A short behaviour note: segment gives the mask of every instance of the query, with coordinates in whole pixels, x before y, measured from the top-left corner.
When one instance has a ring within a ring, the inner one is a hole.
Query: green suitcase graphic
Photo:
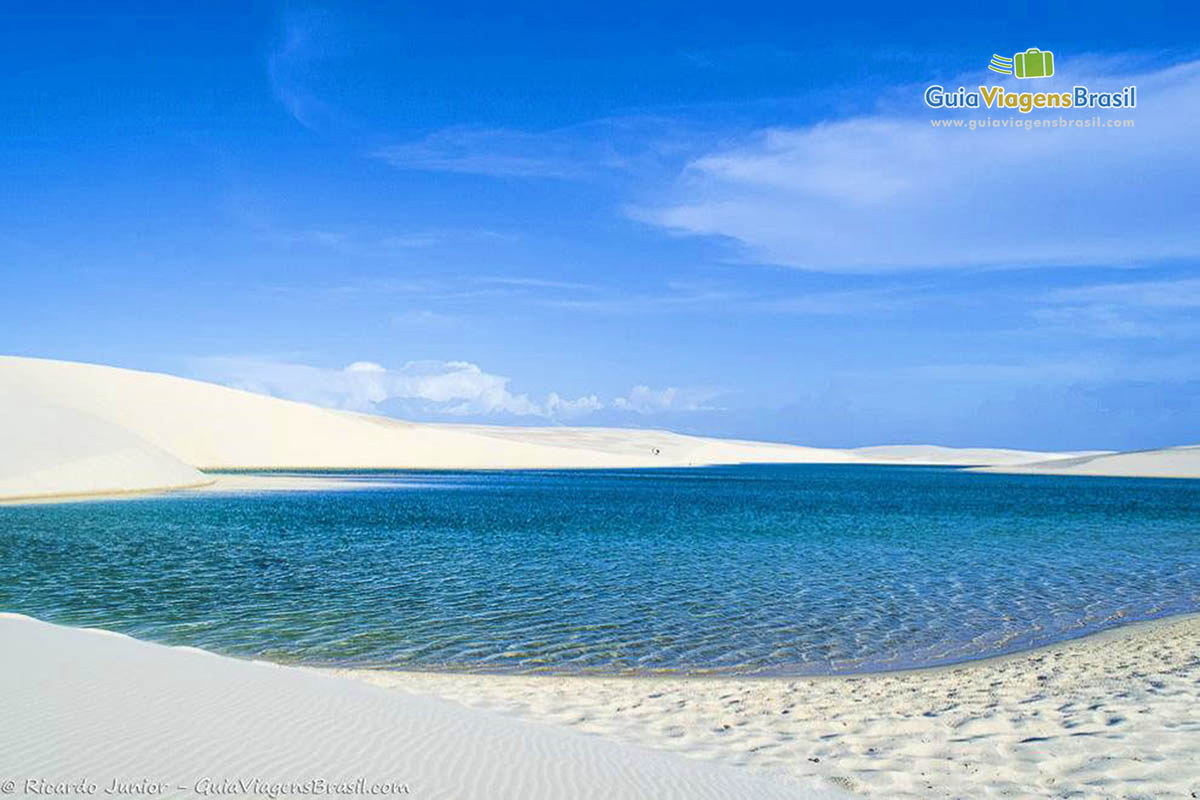
[[[1014,54],[1014,73],[1016,77],[1021,79],[1051,77],[1054,73],[1054,60],[1052,51],[1042,51],[1037,48],[1030,48],[1023,53]]]

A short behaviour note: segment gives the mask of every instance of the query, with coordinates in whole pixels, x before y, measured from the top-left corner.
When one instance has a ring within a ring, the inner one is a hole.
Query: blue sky
[[[124,5],[14,4],[0,12],[0,244],[0,351],[173,372],[314,402],[425,419],[534,424],[622,424],[840,446],[904,442],[1056,448],[1140,448],[1200,441],[1200,193],[1198,11],[1190,4],[1036,6],[1027,11],[828,5],[824,8],[738,4],[448,6],[444,4],[248,5]],[[1139,86],[1138,109],[1103,114],[1136,122],[1132,129],[934,131],[931,118],[1011,117],[1005,112],[931,112],[921,100],[929,83],[1026,89]],[[989,57],[1036,47],[1055,51],[1057,75],[1044,81],[1019,81],[986,72]]]

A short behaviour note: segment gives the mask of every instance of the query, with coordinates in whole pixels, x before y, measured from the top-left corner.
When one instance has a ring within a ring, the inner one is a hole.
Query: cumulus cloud
[[[365,411],[391,400],[406,401],[428,411],[454,415],[505,413],[517,415],[546,415],[546,406],[508,389],[508,378],[488,373],[473,363],[462,361],[411,361],[394,370],[374,362],[356,361],[341,369],[336,369],[247,358],[209,358],[198,362],[199,373],[233,387],[325,406]],[[559,399],[558,408],[571,407]]]
[[[1200,255],[1200,153],[1190,121],[1200,116],[1200,60],[1139,74],[1118,74],[1080,59],[1037,88],[1067,92],[1075,82],[1106,90],[1138,85],[1138,109],[1100,112],[1102,119],[1133,118],[1135,128],[949,129],[932,127],[931,118],[1020,117],[993,111],[934,111],[923,106],[917,86],[905,110],[802,127],[770,129],[689,162],[666,201],[633,209],[632,216],[681,234],[725,237],[741,245],[749,259],[808,269],[835,272],[872,272],[918,268],[1027,265],[1119,265]],[[944,84],[948,89],[993,82],[973,76]],[[1021,117],[1044,119],[1059,115],[1055,112]],[[1089,117],[1095,112],[1067,113],[1063,117]]]
[[[536,417],[554,421],[567,421],[605,410],[643,414],[664,412],[710,410],[704,403],[714,395],[713,391],[685,390],[673,387],[659,390],[637,385],[626,395],[607,402],[592,394],[571,398],[552,391],[541,401],[509,389],[509,378],[487,372],[472,362],[460,361],[413,360],[394,370],[372,361],[357,361],[339,369],[251,358],[215,357],[195,360],[192,372],[199,377],[248,391],[335,408],[360,411],[374,411],[385,405],[389,410],[418,415],[443,415],[451,417],[498,416]]]
[[[562,398],[558,393],[553,392],[548,395],[545,405],[546,415],[553,417],[574,417],[602,410],[604,405],[595,394],[571,399]]]

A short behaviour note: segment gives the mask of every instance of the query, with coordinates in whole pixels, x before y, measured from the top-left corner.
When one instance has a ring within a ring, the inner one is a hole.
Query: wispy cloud
[[[539,300],[544,305],[588,313],[620,315],[653,313],[660,315],[665,313],[774,314],[786,316],[838,316],[885,315],[945,300],[945,295],[927,291],[920,287],[889,286],[838,290],[823,289],[806,291],[753,289],[744,283],[688,282],[668,282],[662,291],[638,293],[597,291],[588,296],[549,297]]]
[[[412,139],[369,148],[369,154],[399,169],[476,175],[504,179],[609,180],[619,187],[613,202],[625,202],[628,215],[676,234],[714,237],[732,244],[738,259],[829,272],[873,272],[934,268],[1059,265],[1124,265],[1200,256],[1200,154],[1186,120],[1200,116],[1200,60],[1147,70],[1130,58],[1082,56],[1062,60],[1058,75],[1036,88],[1067,91],[1074,82],[1106,87],[1139,86],[1137,110],[1103,113],[1104,118],[1130,117],[1136,123],[1133,129],[945,129],[930,127],[930,117],[1004,117],[1003,111],[934,112],[920,103],[922,85],[884,89],[875,114],[747,133],[728,108],[717,120],[683,107],[668,115],[619,115],[543,130],[458,124]],[[280,101],[302,123],[315,129],[336,123],[337,111],[309,90],[331,59],[328,30],[336,21],[320,14],[289,14],[268,64],[271,82]],[[433,234],[401,234],[395,247],[426,247]],[[978,84],[979,74],[941,81],[948,87]],[[308,232],[314,243],[331,231]],[[331,246],[351,246],[331,235]],[[1027,88],[1009,79],[1010,90]]]
[[[558,128],[538,131],[468,126],[455,126],[436,131],[420,139],[388,145],[374,151],[374,155],[398,169],[458,173],[504,178],[594,180],[618,176],[636,178],[638,182],[665,178],[681,162],[700,153],[720,135],[711,127],[678,117],[633,115],[598,119]]]
[[[342,301],[404,302],[461,307],[476,301],[526,301],[551,305],[567,297],[588,296],[603,290],[598,286],[583,282],[565,281],[535,276],[475,275],[397,278],[393,277],[364,277],[335,283],[303,287],[277,284],[263,288],[273,292],[304,295]]]
[[[1105,116],[1135,118],[1133,129],[934,129],[930,117],[983,117],[987,113],[933,112],[888,113],[796,128],[774,128],[690,161],[668,200],[631,209],[632,216],[677,233],[722,237],[740,245],[747,259],[820,271],[863,272],[942,267],[1029,265],[1119,265],[1200,255],[1200,154],[1189,120],[1200,117],[1200,62],[1190,62],[1154,72],[1096,77],[1075,70],[1055,79],[1067,90],[1073,81],[1116,87],[1137,83],[1139,106],[1135,112],[1108,112]]]
[[[328,57],[328,44],[336,38],[327,35],[327,29],[334,25],[335,19],[330,15],[313,9],[303,13],[289,13],[284,17],[274,45],[268,55],[267,73],[272,91],[283,108],[302,126],[317,133],[331,129],[345,130],[357,127],[336,108],[307,87],[313,70],[319,68],[322,61]]]
[[[1188,355],[1159,355],[1139,357],[1118,353],[1096,352],[1068,357],[1049,356],[1031,359],[952,361],[878,368],[869,371],[847,370],[838,373],[840,377],[884,387],[890,384],[952,392],[981,387],[1009,390],[1034,386],[1068,386],[1082,384],[1100,385],[1120,381],[1140,381],[1166,384],[1193,383],[1200,379],[1200,363]]]
[[[515,236],[502,234],[484,229],[431,229],[401,232],[384,232],[374,235],[343,230],[315,229],[289,229],[260,225],[260,236],[264,241],[284,247],[295,248],[309,247],[326,249],[345,254],[366,257],[391,255],[399,252],[424,249],[473,241],[513,240]]]
[[[583,177],[594,165],[578,151],[578,144],[573,138],[557,133],[538,134],[513,130],[458,127],[436,132],[418,141],[391,145],[376,151],[375,155],[398,168],[412,170],[450,172],[500,177],[573,179]]]
[[[520,288],[560,290],[569,291],[575,290],[588,291],[594,291],[598,288],[594,284],[530,277],[485,277],[476,279],[480,284],[493,285]]]
[[[411,309],[398,312],[392,316],[392,323],[403,328],[428,332],[454,329],[462,327],[464,323],[463,319],[457,315],[446,314],[427,309]]]
[[[1079,336],[1113,339],[1154,338],[1200,338],[1200,321],[1195,313],[1200,307],[1200,279],[1186,277],[1166,280],[1106,283],[1060,289],[1044,294],[1040,305],[1031,311],[1032,318],[1051,331]]]
[[[1058,303],[1119,305],[1129,307],[1175,309],[1191,309],[1200,308],[1200,278],[1187,277],[1174,279],[1109,283],[1060,289],[1047,294],[1046,299]]]

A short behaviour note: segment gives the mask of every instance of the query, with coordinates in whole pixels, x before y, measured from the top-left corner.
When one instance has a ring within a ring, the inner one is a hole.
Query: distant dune
[[[57,430],[55,424],[34,412],[42,404],[102,421],[199,469],[296,468],[561,468],[678,466],[749,461],[859,462],[859,458],[844,451],[702,438],[655,431],[582,428],[521,428],[413,423],[391,418],[323,408],[174,376],[80,363],[0,356],[0,388],[15,393],[7,410],[11,417],[29,419],[26,427],[42,431],[48,440],[69,444],[73,428]],[[25,457],[10,450],[9,461]]]
[[[925,445],[886,446],[846,450],[691,436],[656,430],[574,427],[513,427],[419,423],[319,407],[174,376],[103,366],[43,359],[0,357],[0,435],[0,499],[141,491],[197,486],[210,480],[199,471],[230,469],[515,469],[671,467],[745,463],[801,463],[983,465],[1012,465],[1081,455],[976,448],[956,449]]]
[[[1095,451],[1052,453],[1024,450],[988,448],[953,448],[934,445],[885,445],[858,448],[848,451],[871,461],[934,465],[1008,465],[1104,454],[1112,451]]]
[[[980,471],[1031,474],[1047,474],[1093,476],[1191,478],[1200,478],[1200,445],[1191,445],[1149,450],[1101,454],[1007,466],[984,467]]]

